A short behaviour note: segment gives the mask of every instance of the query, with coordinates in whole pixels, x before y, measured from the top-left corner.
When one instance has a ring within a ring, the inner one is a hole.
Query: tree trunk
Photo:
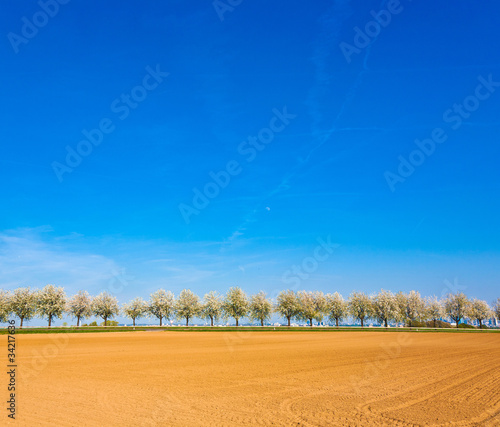
[[[186,327],[188,327],[188,325],[189,317],[186,317]]]
[[[385,324],[385,328],[389,327],[388,326],[388,324],[387,319],[384,319]]]
[[[107,327],[107,317],[108,316],[104,317],[104,326]]]
[[[261,324],[262,328],[264,325],[264,321],[265,320],[261,319]]]
[[[482,329],[482,321],[483,320],[479,319],[480,329]]]
[[[162,325],[162,316],[160,316],[160,328]]]
[[[238,318],[235,318],[236,322],[236,327],[240,326],[239,325]]]
[[[310,326],[312,329],[313,326],[312,322],[312,318],[308,320],[310,320]]]
[[[211,317],[211,327],[215,326],[214,325],[213,317]]]
[[[433,319],[434,328],[436,328],[436,319]]]
[[[292,326],[291,325],[291,316],[289,316],[287,317],[288,323],[288,327]]]
[[[135,328],[135,318],[131,319],[133,320],[133,325]]]
[[[20,321],[20,328],[22,328],[23,324],[23,320],[24,320],[22,316],[20,319],[21,323]]]
[[[340,326],[339,325],[339,320],[340,319],[336,318],[336,327]]]
[[[80,316],[77,316],[77,327],[79,327],[80,320]]]
[[[459,326],[459,319],[457,319],[456,323],[456,327],[458,330]]]
[[[363,318],[359,319],[361,320],[361,327],[365,326],[364,325],[364,319]]]
[[[49,315],[48,324],[49,329],[51,326],[51,324],[52,316]]]

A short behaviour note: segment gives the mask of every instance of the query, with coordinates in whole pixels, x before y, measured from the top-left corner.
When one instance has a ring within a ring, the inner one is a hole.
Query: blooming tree
[[[388,327],[388,321],[396,318],[397,314],[397,308],[395,296],[393,293],[389,291],[382,290],[372,298],[373,316],[383,323],[386,328]]]
[[[485,301],[474,298],[470,303],[468,310],[467,317],[478,321],[481,329],[482,327],[482,322],[486,319],[491,318],[493,313],[491,309]]]
[[[444,301],[444,306],[445,312],[450,318],[456,322],[456,327],[459,328],[459,322],[467,315],[469,310],[470,302],[466,295],[461,292],[456,294],[448,294]]]
[[[299,315],[300,309],[296,293],[291,290],[285,290],[287,291],[282,291],[278,294],[275,309],[280,315],[286,318],[288,323],[288,327],[290,327],[291,319]]]
[[[262,291],[252,296],[251,295],[249,307],[250,317],[253,320],[260,321],[262,327],[264,326],[264,322],[270,318],[272,314],[273,308],[271,301],[266,297],[266,293]]]
[[[348,307],[347,303],[342,296],[342,295],[337,292],[333,294],[326,294],[326,310],[328,315],[331,320],[335,320],[336,326],[337,327],[339,326],[339,322],[348,315]]]
[[[247,297],[245,293],[241,288],[237,287],[231,287],[227,293],[224,299],[223,305],[223,309],[225,313],[228,317],[233,317],[236,322],[236,326],[239,326],[239,319],[246,316],[249,310],[249,302]]]
[[[73,316],[77,318],[77,327],[79,327],[81,319],[89,317],[92,315],[92,299],[87,291],[80,291],[68,300],[67,305],[66,311]]]
[[[98,317],[101,317],[104,321],[104,326],[107,326],[107,322],[108,318],[113,318],[119,314],[119,308],[117,299],[107,292],[103,292],[95,297],[92,302],[92,313]]]
[[[362,328],[364,325],[364,320],[372,316],[372,302],[369,296],[362,292],[352,292],[349,298],[348,302],[348,306],[350,314],[356,319],[360,320]]]
[[[0,322],[7,322],[8,318],[8,317],[12,311],[11,308],[11,296],[10,292],[2,290],[0,290]]]
[[[29,320],[33,318],[36,314],[37,308],[37,293],[31,291],[29,287],[25,288],[17,288],[13,293],[11,299],[11,304],[10,306],[12,313],[20,319],[20,328],[22,328],[24,320]]]
[[[190,289],[185,289],[180,292],[178,299],[175,301],[175,305],[174,307],[177,318],[182,319],[186,319],[186,326],[190,325],[189,324],[189,319],[196,316],[200,313],[201,307],[198,295],[194,294]]]
[[[127,303],[122,306],[122,311],[125,316],[131,318],[133,322],[133,326],[135,327],[135,323],[137,318],[141,318],[146,314],[148,306],[146,302],[140,297],[136,297],[128,303]]]
[[[161,327],[163,318],[169,319],[173,316],[174,312],[174,294],[170,291],[166,291],[160,288],[159,290],[150,295],[150,300],[148,306],[148,313],[152,316],[158,318],[160,322]]]
[[[500,320],[500,298],[496,298],[498,299],[493,303],[493,311],[496,318]]]
[[[47,317],[48,321],[48,326],[50,329],[53,317],[61,319],[66,307],[66,296],[63,288],[52,285],[47,285],[42,290],[37,293],[37,311],[41,318]]]
[[[318,291],[312,292],[303,291],[299,291],[297,295],[299,307],[299,312],[298,317],[303,320],[308,321],[311,327],[313,326],[312,322],[315,318],[319,323],[327,312],[327,306],[326,299],[323,293]]]
[[[435,296],[425,299],[425,303],[426,317],[431,320],[433,320],[434,327],[436,327],[436,321],[441,318],[444,314],[444,310],[442,302]]]
[[[395,296],[396,306],[396,312],[395,319],[411,326],[414,321],[423,319],[426,317],[425,302],[420,295],[420,293],[413,290],[406,294],[402,292],[398,292]]]
[[[407,318],[409,319],[410,323],[417,320],[421,320],[425,319],[426,315],[425,308],[425,303],[421,296],[419,292],[413,290],[408,293],[407,299]]]
[[[66,305],[66,311],[74,317],[76,317],[76,326],[80,326],[80,319],[92,316],[92,298],[87,291],[78,291],[78,293],[72,296],[68,301]]]
[[[220,318],[223,313],[222,307],[223,301],[222,303],[222,298],[216,291],[212,291],[204,295],[201,313],[205,318],[209,318],[211,321],[211,326],[213,327],[216,320]]]

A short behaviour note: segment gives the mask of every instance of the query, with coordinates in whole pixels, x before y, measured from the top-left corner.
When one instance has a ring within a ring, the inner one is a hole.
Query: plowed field
[[[129,333],[112,333],[17,335],[17,414],[15,422],[9,422],[5,408],[0,425],[37,426],[201,426],[276,425],[324,426],[329,425],[390,426],[451,425],[455,426],[500,425],[500,334],[488,334],[345,332],[333,333],[311,332],[133,332]],[[4,375],[3,395],[7,396],[8,375]]]

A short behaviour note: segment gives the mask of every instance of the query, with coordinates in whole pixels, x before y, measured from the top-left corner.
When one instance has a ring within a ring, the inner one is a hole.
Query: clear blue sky
[[[9,0],[2,3],[0,58],[2,80],[0,170],[2,208],[0,212],[0,287],[10,289],[20,286],[42,287],[49,282],[64,287],[69,295],[83,288],[94,294],[109,289],[121,303],[163,287],[177,294],[186,287],[200,294],[239,285],[249,293],[265,290],[271,296],[286,288],[339,292],[418,289],[424,296],[459,290],[491,302],[500,295],[500,166],[500,59],[498,18],[500,6],[496,1],[346,1],[244,1],[232,8],[210,1],[63,1],[58,6],[21,0]],[[103,140],[97,146],[85,141],[84,130]],[[435,137],[423,155],[415,142]],[[318,238],[333,243],[328,252],[318,248]],[[383,27],[373,22],[380,9],[390,10],[379,15]],[[78,160],[72,150],[88,151]],[[419,165],[408,170],[410,159]]]

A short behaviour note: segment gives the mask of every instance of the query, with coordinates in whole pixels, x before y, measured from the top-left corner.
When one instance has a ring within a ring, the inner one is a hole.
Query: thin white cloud
[[[257,220],[257,215],[261,210],[265,202],[272,197],[291,188],[290,182],[304,165],[308,163],[313,153],[325,143],[337,129],[337,124],[346,107],[354,96],[359,85],[364,70],[361,71],[352,87],[348,92],[339,112],[332,123],[328,123],[325,130],[322,125],[324,121],[322,110],[327,86],[332,76],[328,63],[329,58],[332,52],[332,48],[337,42],[343,23],[352,13],[348,0],[337,0],[332,7],[320,20],[321,29],[311,59],[315,67],[315,82],[309,92],[307,103],[312,121],[312,125],[310,137],[315,141],[313,147],[304,158],[301,158],[281,180],[277,186],[259,199],[256,205],[244,218],[242,222],[227,240],[231,245],[242,235],[249,225]],[[366,55],[370,55],[368,49]]]
[[[72,252],[65,248],[57,238],[52,244],[44,239],[51,229],[46,227],[41,228],[10,230],[0,233],[0,287],[4,289],[13,289],[21,286],[42,287],[49,283],[64,287],[75,292],[79,289],[86,289],[90,291],[106,287],[114,271],[120,270],[120,266],[113,260],[103,256],[91,253]]]
[[[106,290],[117,297],[121,304],[137,296],[147,299],[151,293],[160,288],[171,290],[177,295],[183,288],[189,288],[201,296],[210,290],[222,292],[235,285],[241,286],[250,292],[255,291],[255,282],[270,284],[279,281],[278,276],[289,267],[291,260],[303,258],[298,248],[276,246],[263,248],[260,238],[245,239],[228,248],[226,242],[169,242],[157,240],[125,240],[111,237],[91,238],[79,235],[58,236],[49,228],[0,231],[0,288],[12,290],[21,286],[40,288],[49,283],[64,287],[67,295],[73,295],[79,290],[87,290],[92,296]],[[110,256],[101,253],[104,249],[114,255]]]

